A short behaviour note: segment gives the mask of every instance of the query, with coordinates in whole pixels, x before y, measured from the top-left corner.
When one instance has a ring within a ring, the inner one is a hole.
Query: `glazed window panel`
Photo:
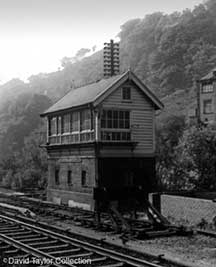
[[[131,100],[131,88],[129,87],[123,87],[122,90],[122,99],[125,100]]]
[[[87,110],[85,110],[81,111],[80,116],[81,117],[80,120],[80,125],[81,131],[87,130],[91,130],[91,114],[89,109]]]
[[[58,116],[57,119],[57,134],[61,134],[61,130],[63,130],[61,128],[62,120],[61,116]]]
[[[104,110],[102,111],[101,122],[101,128],[107,128],[106,125],[106,120],[107,122],[106,115],[106,110]]]
[[[57,118],[56,117],[52,117],[50,120],[50,135],[56,135],[57,125],[56,126],[57,122]]]
[[[115,110],[104,110],[102,111],[101,124],[101,128],[116,129],[129,129],[130,127],[130,113],[129,111]]]
[[[202,87],[202,92],[205,93],[213,92],[213,83],[208,83],[210,84],[203,84]]]
[[[112,110],[108,110],[107,113],[107,128],[113,128],[112,125],[113,127],[113,122],[112,124],[113,120],[113,111]]]
[[[117,141],[115,142],[122,141],[130,141],[131,139],[130,126],[130,111],[122,110],[104,110],[102,111],[101,124],[101,139],[104,141]]]
[[[204,114],[207,114],[212,113],[212,100],[210,99],[206,100],[204,100],[203,103],[203,110]]]
[[[71,132],[75,132],[79,131],[79,113],[77,112],[73,112],[71,115]]]
[[[63,124],[62,122],[63,126],[62,133],[69,133],[70,131],[70,114],[67,114],[63,116]]]
[[[131,133],[126,131],[127,132],[115,131],[116,132],[109,131],[103,130],[105,131],[101,131],[101,139],[104,141],[130,141],[131,139]]]

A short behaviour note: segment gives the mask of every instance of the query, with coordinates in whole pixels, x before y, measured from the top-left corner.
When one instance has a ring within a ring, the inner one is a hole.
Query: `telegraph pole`
[[[105,78],[114,76],[115,75],[119,74],[119,43],[114,43],[114,41],[110,39],[110,43],[104,43],[103,57],[104,59],[104,76]]]

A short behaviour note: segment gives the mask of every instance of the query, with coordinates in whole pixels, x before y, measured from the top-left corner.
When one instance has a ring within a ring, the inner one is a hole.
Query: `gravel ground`
[[[72,225],[66,221],[64,222],[56,220],[50,219],[45,219],[51,224],[56,225],[66,229],[70,229],[72,232],[79,233],[83,234],[87,236],[105,240],[110,243],[119,245],[136,250],[142,252],[146,252],[155,255],[163,255],[172,260],[180,261],[186,263],[199,267],[216,267],[216,238],[209,237],[197,234],[190,236],[185,237],[181,236],[164,237],[160,238],[145,240],[132,240],[123,245],[121,238],[117,235],[109,233],[97,232],[90,229],[86,229],[82,227]]]
[[[192,264],[197,267],[216,267],[216,238],[213,238],[197,234],[190,236],[184,237],[178,236],[158,238],[147,240],[138,241],[132,240],[129,241],[125,244],[123,244],[121,239],[118,235],[110,234],[112,233],[97,232],[91,229],[84,228],[70,223],[70,221],[65,220],[64,222],[61,220],[55,219],[52,217],[45,217],[47,218],[40,217],[40,220],[48,223],[52,225],[61,226],[62,228],[69,229],[73,232],[82,234],[91,237],[101,239],[103,238],[106,241],[110,243],[116,244],[142,252],[146,252],[155,255],[164,255],[168,258],[175,260],[184,261],[182,262]]]
[[[138,242],[140,247],[144,248],[144,251],[153,252],[159,254],[164,254],[171,259],[182,260],[180,261],[189,262],[195,264],[195,266],[210,267],[216,266],[216,238],[212,238],[200,235],[194,235],[190,237],[181,237],[175,236],[167,238],[167,237],[150,240],[146,240],[144,241]],[[135,242],[132,246],[136,246]]]

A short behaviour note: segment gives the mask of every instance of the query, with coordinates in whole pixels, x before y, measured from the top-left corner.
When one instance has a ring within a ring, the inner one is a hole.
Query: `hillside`
[[[158,121],[163,124],[169,114],[186,114],[189,106],[194,104],[195,100],[195,88],[192,87],[194,80],[205,74],[216,65],[216,37],[215,33],[216,25],[216,0],[209,0],[204,3],[196,7],[192,10],[186,10],[181,13],[177,12],[169,15],[159,12],[148,15],[141,19],[138,18],[128,21],[121,26],[121,30],[118,35],[120,39],[120,51],[121,73],[130,67],[141,80],[154,90],[155,94],[162,99],[165,105],[164,111],[159,114]],[[39,114],[45,109],[64,95],[70,90],[85,84],[101,79],[103,74],[103,52],[99,51],[88,57],[75,61],[71,58],[62,59],[62,68],[56,72],[50,73],[42,73],[29,77],[29,83],[14,79],[5,84],[0,86],[0,159],[5,155],[9,156],[22,150],[26,137],[31,135],[40,125],[40,121]]]

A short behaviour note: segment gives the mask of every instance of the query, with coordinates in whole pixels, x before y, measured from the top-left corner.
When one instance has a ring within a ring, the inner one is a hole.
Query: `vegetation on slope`
[[[141,19],[133,19],[122,25],[119,35],[120,39],[120,49],[121,71],[125,71],[130,67],[165,103],[166,108],[158,117],[158,123],[161,128],[160,134],[167,131],[163,127],[167,125],[171,114],[184,116],[187,112],[187,107],[195,101],[195,90],[194,81],[215,67],[216,61],[216,0],[209,0],[191,10],[187,9],[181,13],[177,12],[169,15],[159,12],[148,15]],[[0,176],[1,182],[10,176],[13,181],[16,173],[22,173],[22,177],[26,177],[18,166],[14,169],[18,170],[8,174],[12,167],[4,161],[11,162],[17,153],[22,162],[27,162],[22,151],[26,148],[25,140],[28,136],[33,150],[37,151],[38,148],[32,137],[36,129],[40,130],[40,121],[39,114],[50,105],[70,90],[81,85],[95,81],[101,78],[103,73],[102,50],[81,60],[77,60],[79,52],[75,58],[62,58],[62,69],[52,73],[40,73],[29,78],[29,83],[25,83],[16,79],[0,87],[0,158],[2,162]],[[31,172],[32,164],[26,164],[26,174],[29,170],[29,179],[34,176]],[[25,183],[20,182],[18,187],[22,188]],[[175,158],[171,147],[170,154]],[[162,147],[166,142],[159,143]],[[177,145],[181,140],[177,140]],[[41,177],[45,175],[41,173]]]

